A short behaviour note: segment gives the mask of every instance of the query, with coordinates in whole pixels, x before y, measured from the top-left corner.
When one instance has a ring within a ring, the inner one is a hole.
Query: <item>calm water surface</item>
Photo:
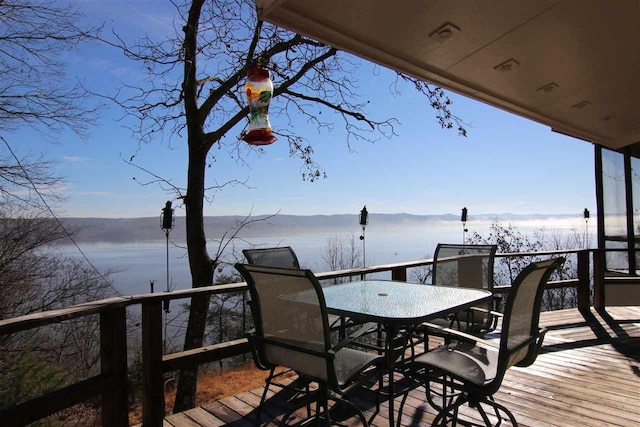
[[[162,240],[148,242],[136,242],[119,244],[105,243],[81,244],[81,248],[93,265],[100,269],[117,270],[111,277],[114,281],[114,285],[123,295],[130,295],[150,292],[150,281],[155,281],[155,292],[166,290],[166,242]],[[462,226],[460,222],[448,221],[427,227],[423,226],[401,226],[390,229],[377,229],[370,224],[366,229],[365,250],[367,265],[373,265],[414,260],[431,257],[438,242],[457,243],[462,241]],[[325,271],[329,269],[327,264],[323,259],[330,238],[338,236],[350,237],[352,233],[310,233],[288,236],[262,236],[249,241],[236,244],[236,252],[253,244],[266,247],[273,246],[293,246],[302,266],[317,271]],[[169,246],[169,273],[171,289],[186,289],[191,287],[188,263],[185,249],[179,247]],[[530,236],[543,225],[547,229],[562,230],[567,231],[576,226],[576,221],[553,224],[528,221],[517,225],[520,231]],[[73,245],[66,245],[59,248],[60,253],[74,257],[82,257]],[[487,236],[490,224],[485,224],[478,227],[467,227],[471,230]],[[210,242],[210,252],[214,252],[217,245]],[[357,239],[361,232],[357,229],[353,233]]]

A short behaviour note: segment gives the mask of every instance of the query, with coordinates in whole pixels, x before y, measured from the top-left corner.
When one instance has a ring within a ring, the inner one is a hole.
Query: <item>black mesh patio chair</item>
[[[539,327],[539,319],[544,289],[551,274],[564,262],[564,258],[560,257],[544,261],[531,263],[516,277],[507,296],[501,328],[499,344],[479,339],[475,336],[457,331],[451,331],[459,337],[449,343],[414,357],[408,374],[425,387],[426,397],[430,404],[439,411],[432,425],[436,426],[460,423],[464,425],[478,425],[469,421],[459,419],[459,407],[466,403],[479,412],[485,426],[492,426],[491,421],[482,405],[493,407],[498,426],[502,420],[500,412],[505,413],[513,425],[518,425],[512,413],[504,405],[497,403],[492,396],[499,390],[506,372],[512,366],[525,367],[533,364],[542,345],[546,329]],[[408,394],[405,394],[401,404],[400,415]],[[441,402],[434,402],[433,395],[441,396]],[[432,388],[440,389],[437,393],[430,392]]]
[[[432,284],[436,286],[446,286],[476,288],[493,291],[494,262],[497,249],[497,245],[445,244],[441,243],[436,246],[432,274]],[[435,319],[429,323],[455,329],[476,335],[481,336],[495,329],[497,324],[499,314],[496,307],[497,301],[493,300],[483,304],[451,315],[444,319]]]
[[[241,274],[248,285],[252,301],[251,310],[255,325],[254,339],[262,361],[271,366],[282,366],[292,369],[300,375],[318,384],[318,388],[307,395],[302,404],[291,409],[281,420],[284,424],[294,411],[311,401],[316,403],[316,418],[323,418],[330,424],[328,399],[338,400],[353,408],[364,425],[369,425],[361,409],[342,397],[346,392],[379,374],[377,366],[384,359],[380,355],[350,347],[359,337],[355,334],[336,344],[331,344],[329,322],[323,292],[319,282],[310,270],[289,269],[242,264],[236,264],[236,268]]]
[[[248,264],[273,267],[290,268],[300,269],[300,265],[297,257],[293,249],[288,245],[283,247],[245,249],[242,251],[246,259]],[[350,319],[343,318],[339,316],[329,315],[330,326],[332,331],[338,331],[340,339],[344,339],[347,328],[360,325]]]
[[[245,249],[242,251],[246,259],[248,264],[284,268],[294,268],[299,269],[300,265],[296,254],[290,246],[286,246],[282,247],[264,248]]]
[[[292,369],[287,369],[277,372],[278,366],[270,363],[264,354],[264,350],[259,344],[256,339],[256,329],[254,328],[245,332],[245,336],[249,341],[252,353],[254,364],[260,369],[270,371],[265,381],[265,387],[258,408],[257,415],[259,418],[262,407],[271,385],[283,388],[292,389],[296,392],[295,397],[302,393],[309,393],[309,384],[303,377],[299,375],[299,381],[293,384],[288,381],[282,382],[279,378],[287,378]],[[245,249],[242,251],[248,263],[252,265],[261,265],[261,266],[299,269],[300,267],[297,256],[290,246],[283,247],[261,248]],[[252,302],[249,300],[249,305],[253,314]]]

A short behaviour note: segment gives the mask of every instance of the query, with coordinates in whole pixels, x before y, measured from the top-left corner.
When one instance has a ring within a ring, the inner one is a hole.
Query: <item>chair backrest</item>
[[[325,299],[320,285],[311,271],[307,270],[278,268],[244,264],[236,264],[236,268],[246,281],[253,301],[251,308],[256,330],[256,340],[261,341],[264,356],[269,364],[289,367],[296,371],[321,380],[330,381],[329,375],[336,376],[332,370],[328,351],[331,346]]]
[[[565,260],[562,256],[544,261],[531,263],[519,273],[511,286],[507,299],[503,318],[500,348],[500,363],[502,367],[498,370],[503,372],[512,365],[527,366],[534,362],[542,343],[543,336],[540,335],[539,320],[543,294],[546,284],[554,270],[558,268]]]
[[[293,250],[289,245],[284,247],[245,249],[242,251],[248,263],[249,264],[273,267],[290,268],[300,268],[298,258]]]
[[[449,244],[439,243],[434,254],[434,261],[432,273],[432,284],[438,286],[450,286],[480,288],[489,290],[493,289],[494,262],[497,249],[497,245],[483,245]]]

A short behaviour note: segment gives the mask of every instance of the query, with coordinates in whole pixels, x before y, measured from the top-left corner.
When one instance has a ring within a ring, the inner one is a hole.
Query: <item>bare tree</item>
[[[545,250],[561,251],[561,250],[582,248],[585,237],[581,232],[574,228],[567,233],[560,229],[542,230],[537,234],[538,241],[541,241]],[[578,291],[576,287],[567,287],[555,289],[547,289],[543,295],[542,310],[555,310],[573,307],[577,307]],[[556,270],[552,276],[552,280],[563,280],[577,277],[577,261],[576,254],[566,254],[561,254],[566,260],[561,267]]]
[[[13,198],[12,186],[4,183],[0,195],[0,287],[2,294],[0,301],[0,320],[42,311],[56,309],[103,298],[114,293],[107,272],[100,272],[78,260],[63,257],[55,253],[55,244],[69,237],[69,231],[65,229],[55,220],[43,215],[43,205],[35,206],[38,199],[24,194]],[[87,317],[15,334],[0,337],[0,374],[2,384],[11,384],[11,387],[0,387],[0,404],[14,404],[22,398],[35,397],[45,389],[49,390],[64,383],[85,376],[99,365],[99,323],[97,317]],[[36,374],[30,371],[35,366],[47,366]],[[47,181],[45,173],[39,179]],[[34,208],[26,212],[25,206]],[[38,385],[38,380],[47,386]]]
[[[81,15],[74,7],[62,5],[54,0],[3,0],[0,4],[0,122],[4,131],[12,131],[24,125],[39,130],[44,137],[51,138],[52,134],[68,129],[84,136],[93,122],[98,106],[91,103],[82,82],[68,77],[63,59],[69,51],[76,49],[81,43],[99,37],[99,28],[83,28],[79,25]]]
[[[51,310],[100,299],[115,294],[107,272],[100,272],[78,260],[64,257],[56,253],[55,244],[69,237],[69,233],[55,220],[42,214],[42,206],[36,206],[31,212],[15,208],[34,204],[36,200],[27,198],[7,196],[3,192],[0,196],[0,287],[2,294],[0,301],[0,320],[47,310]],[[22,399],[37,397],[42,393],[94,373],[99,364],[99,320],[95,315],[84,318],[68,321],[29,331],[0,337],[0,382],[8,386],[0,388],[0,406],[15,404]]]
[[[18,157],[4,136],[0,135],[0,286],[2,293],[0,300],[0,319],[13,317],[102,298],[114,293],[107,272],[99,272],[83,263],[55,255],[52,245],[72,235],[53,217],[53,205],[64,200],[56,193],[63,180],[52,172],[52,164],[42,157],[29,155]],[[42,137],[52,139],[58,133],[68,130],[85,137],[96,116],[99,104],[93,104],[82,82],[68,77],[64,57],[82,43],[99,37],[99,28],[88,29],[80,27],[81,16],[74,7],[52,0],[1,0],[0,5],[0,128],[7,133],[25,127],[39,132]],[[99,325],[95,317],[62,323],[32,331],[4,336],[0,340],[0,405],[13,404],[26,398],[38,396],[46,389],[56,388],[71,378],[79,378],[96,367],[99,361]]]
[[[374,119],[366,113],[367,100],[359,97],[357,84],[358,64],[347,54],[313,40],[258,20],[254,2],[250,0],[193,0],[182,4],[175,3],[177,14],[174,34],[161,41],[144,37],[131,44],[119,38],[113,44],[121,48],[128,57],[141,61],[148,73],[147,85],[125,87],[115,101],[140,120],[134,130],[141,141],[147,142],[159,135],[170,137],[186,133],[188,156],[186,194],[173,187],[184,204],[186,213],[188,254],[193,286],[197,287],[212,283],[217,263],[207,252],[203,220],[203,206],[207,193],[206,171],[214,166],[215,158],[211,148],[217,147],[240,161],[248,148],[236,138],[247,122],[249,110],[243,98],[243,83],[248,70],[257,65],[269,69],[275,82],[272,97],[278,99],[277,105],[273,105],[271,115],[287,118],[296,115],[322,129],[333,129],[337,120],[346,130],[348,147],[356,140],[373,141],[381,137],[392,137],[397,121],[392,118]],[[442,90],[407,76],[399,75],[396,84],[407,83],[426,96],[426,105],[433,108],[443,128],[456,128],[461,135],[466,132],[459,119],[449,111],[450,101]],[[323,169],[313,161],[313,149],[303,137],[281,128],[277,136],[288,143],[291,155],[302,160],[301,174],[303,179],[313,181],[324,176]],[[185,349],[202,346],[208,303],[206,298],[193,298],[185,339]],[[174,411],[182,411],[194,406],[197,375],[197,369],[181,371]]]
[[[37,290],[36,282],[44,280],[55,272],[55,262],[50,256],[37,254],[39,249],[66,236],[64,232],[51,226],[51,221],[45,218],[11,218],[3,217],[0,221],[0,285],[3,290],[3,297],[0,303],[0,319],[13,317],[48,308],[48,304],[34,300],[34,294]]]
[[[424,284],[431,283],[433,272],[433,265],[424,265],[426,266],[421,266],[411,269],[410,277],[415,282]],[[433,258],[433,255],[429,256],[424,256],[424,260],[425,259]]]
[[[546,230],[542,229],[536,230],[531,237],[524,234],[513,224],[504,225],[497,222],[491,225],[489,236],[484,237],[475,231],[467,242],[474,244],[498,244],[498,253],[540,252],[545,250],[554,251],[582,248],[586,239],[584,233],[574,228],[567,232],[557,229]],[[542,260],[541,256],[515,256],[499,257],[496,260],[494,276],[496,284],[506,286],[510,285],[523,268],[531,262]],[[543,295],[542,310],[554,310],[573,307],[577,307],[577,288],[559,288],[557,289],[547,289]],[[561,254],[566,260],[564,264],[551,275],[551,280],[563,280],[577,277],[577,263],[576,254]]]
[[[328,238],[322,257],[330,270],[341,270],[362,267],[362,251],[360,242],[353,232],[349,235],[338,235]],[[333,280],[335,284],[345,280],[347,278],[337,278]]]
[[[499,222],[496,222],[491,225],[489,235],[485,237],[474,231],[467,241],[471,244],[493,244],[497,245],[497,253],[537,252],[543,249],[543,242],[538,238],[531,238],[520,231],[517,227],[510,223],[504,225]],[[498,257],[495,264],[494,280],[497,285],[509,286],[522,269],[531,262],[540,259],[536,257],[518,256]]]
[[[218,342],[224,342],[225,339],[235,339],[241,337],[246,329],[242,326],[246,326],[245,318],[246,312],[244,292],[235,293],[212,295],[209,313],[207,323],[211,326],[211,330],[206,333]],[[238,274],[219,274],[215,284],[221,284],[236,283],[242,280]],[[234,363],[234,360],[219,360],[218,365],[221,372],[226,363]]]

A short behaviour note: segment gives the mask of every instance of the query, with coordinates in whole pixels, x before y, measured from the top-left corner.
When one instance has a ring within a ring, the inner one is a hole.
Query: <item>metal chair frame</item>
[[[444,243],[439,243],[434,254],[434,259],[432,277],[432,284],[436,286],[461,286],[482,288],[492,292],[495,255],[497,251],[497,245],[448,244]],[[471,308],[452,315],[447,318],[448,327],[481,336],[496,329],[499,315],[496,310],[499,300],[494,300],[485,306]]]
[[[564,262],[564,258],[560,257],[544,261],[534,262],[521,271],[513,283],[507,298],[498,347],[472,335],[453,330],[446,331],[457,338],[449,343],[415,357],[407,374],[425,387],[426,398],[433,407],[439,411],[432,425],[436,426],[445,425],[450,421],[455,425],[459,423],[466,425],[478,425],[471,422],[458,419],[460,406],[466,403],[478,410],[485,426],[491,426],[491,422],[482,405],[493,407],[499,426],[502,421],[501,413],[505,413],[513,425],[518,426],[515,418],[508,408],[494,400],[493,396],[499,389],[507,370],[512,366],[525,367],[534,363],[542,345],[546,329],[538,327],[543,292],[551,274]],[[434,401],[430,391],[432,383],[441,384],[443,392],[441,405]],[[404,395],[400,407],[399,419],[408,395]],[[449,389],[453,390],[451,396],[447,395]]]
[[[353,347],[360,336],[369,330],[367,326],[336,344],[331,343],[328,315],[321,285],[310,270],[290,269],[243,264],[236,264],[236,268],[241,274],[249,287],[252,301],[251,310],[254,318],[255,328],[252,338],[258,359],[265,367],[278,366],[289,367],[305,378],[318,384],[318,389],[308,394],[301,404],[293,408],[284,415],[282,422],[286,423],[291,414],[301,407],[315,400],[317,407],[316,419],[322,417],[331,424],[328,403],[329,399],[341,401],[353,408],[364,425],[369,425],[361,409],[351,402],[341,398],[346,392],[380,374],[378,367],[383,361],[383,356],[359,350]],[[283,313],[273,307],[274,295],[273,290],[277,284],[290,284],[287,288],[275,297],[279,302],[293,288],[297,289],[303,287],[305,291],[295,291],[294,295],[304,292],[311,298],[313,302],[286,301],[286,307],[291,309],[289,313]],[[305,335],[300,328],[307,328],[312,324],[314,342],[301,341],[300,337]],[[271,360],[269,354],[276,355],[280,358],[275,362]],[[322,342],[316,340],[321,334]],[[299,337],[295,330],[300,331]],[[269,329],[265,330],[267,323]]]
[[[277,380],[280,377],[285,375],[291,371],[290,368],[280,373],[275,373],[278,366],[270,364],[256,340],[256,330],[254,328],[244,333],[249,342],[254,362],[257,368],[264,370],[268,370],[269,374],[265,380],[265,385],[257,411],[258,419],[262,410],[263,404],[266,399],[270,386],[274,386],[294,391],[293,399],[304,393],[309,393],[309,381],[303,381],[302,388],[283,383]],[[248,263],[252,265],[258,265],[274,267],[295,268],[299,269],[300,265],[297,256],[294,251],[289,245],[284,247],[262,248],[257,248],[245,249],[242,251]],[[253,310],[251,301],[248,301],[250,310]],[[308,405],[307,410],[308,416],[310,416],[310,408]],[[302,379],[305,377],[297,375]]]

